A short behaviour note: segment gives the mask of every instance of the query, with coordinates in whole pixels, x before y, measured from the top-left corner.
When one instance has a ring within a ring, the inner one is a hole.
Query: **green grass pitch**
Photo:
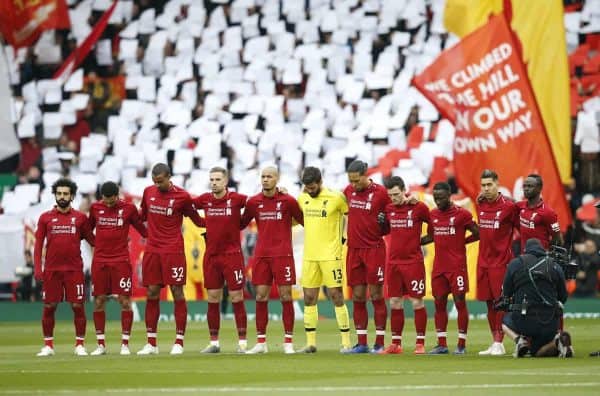
[[[72,322],[58,322],[55,334],[56,356],[48,358],[34,357],[41,347],[40,324],[35,322],[0,324],[0,395],[131,394],[260,394],[393,395],[403,394],[412,395],[587,395],[600,394],[600,359],[587,357],[590,351],[600,349],[600,321],[587,319],[567,319],[567,326],[573,336],[576,357],[572,359],[514,359],[511,355],[514,346],[506,339],[507,357],[479,357],[476,352],[488,346],[489,340],[486,320],[472,320],[469,327],[468,352],[466,356],[413,356],[414,330],[412,319],[407,318],[404,337],[405,353],[401,355],[342,355],[338,353],[339,339],[334,320],[319,321],[318,338],[319,353],[312,355],[284,355],[281,350],[282,335],[281,322],[269,322],[269,353],[265,355],[238,355],[233,353],[236,344],[232,320],[222,322],[221,354],[212,356],[200,355],[199,350],[207,344],[206,323],[188,323],[184,356],[172,356],[168,354],[174,335],[173,323],[159,323],[159,339],[160,355],[148,357],[118,356],[120,323],[111,321],[107,325],[108,355],[97,357],[76,357],[72,355],[74,338]],[[143,323],[134,323],[131,349],[134,354],[145,342]],[[91,320],[88,324],[87,347],[90,352],[96,344]],[[300,348],[304,341],[302,324],[297,321],[295,344]],[[435,342],[432,319],[428,325],[427,348],[431,348]],[[450,320],[449,344],[455,343],[455,321]],[[249,346],[253,346],[254,336],[252,329],[249,335]]]

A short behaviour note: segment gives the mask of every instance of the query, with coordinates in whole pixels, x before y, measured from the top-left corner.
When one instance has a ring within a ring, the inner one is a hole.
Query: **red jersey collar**
[[[59,211],[56,205],[55,204],[51,212],[64,215],[71,213],[74,210],[72,206],[71,206],[67,212],[63,212]]]

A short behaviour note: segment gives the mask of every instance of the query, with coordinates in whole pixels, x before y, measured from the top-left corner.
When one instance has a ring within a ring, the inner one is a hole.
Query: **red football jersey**
[[[224,197],[216,199],[212,193],[205,193],[194,199],[194,205],[199,209],[204,210],[206,226],[206,254],[210,255],[226,253],[241,253],[241,242],[240,238],[241,222],[241,210],[245,207],[247,196],[236,192],[228,191]]]
[[[90,245],[94,246],[94,236],[89,225],[88,219],[85,214],[72,208],[67,213],[62,213],[55,208],[42,214],[39,219],[35,235],[34,260],[34,264],[37,272],[40,272],[42,268],[42,252],[45,240],[46,242],[46,249],[44,265],[44,271],[83,271],[83,266],[80,248],[81,240],[86,239]]]
[[[532,208],[528,207],[527,199],[517,203],[519,211],[519,229],[521,237],[521,251],[524,252],[526,241],[531,238],[535,238],[539,239],[544,249],[548,249],[554,233],[560,232],[560,228],[556,212],[543,201],[540,201],[539,204]]]
[[[160,191],[155,185],[147,187],[144,191],[141,206],[141,217],[143,221],[147,221],[147,229],[148,237],[145,249],[146,252],[159,253],[184,253],[184,246],[182,234],[182,228],[183,216],[190,217],[195,224],[199,226],[204,226],[204,223],[198,214],[190,196],[185,190],[180,187],[172,185],[168,191],[164,192]]]
[[[299,224],[303,224],[303,215],[296,199],[289,195],[278,192],[272,197],[266,197],[262,192],[251,197],[247,202],[244,213],[242,217],[242,227],[247,226],[252,219],[256,220],[258,232],[257,235],[257,240],[254,252],[254,257],[270,257],[293,256],[292,239],[292,219],[295,219]]]
[[[513,258],[512,246],[514,228],[518,227],[518,210],[516,204],[511,200],[500,194],[494,202],[489,202],[486,200],[477,203],[477,210],[479,218],[479,226],[480,238],[478,258],[478,265],[482,267],[506,267],[509,261]]]
[[[428,234],[433,236],[433,240],[435,245],[435,254],[432,273],[453,272],[457,270],[466,270],[466,248],[465,244],[467,228],[474,224],[472,216],[470,212],[453,204],[449,209],[442,211],[436,208],[430,212],[430,222],[428,226]]]
[[[384,243],[382,237],[382,232],[377,220],[378,214],[384,212],[385,208],[391,201],[385,188],[378,184],[372,182],[364,191],[357,191],[349,184],[344,191],[348,204],[349,209],[348,216],[348,247],[355,248],[368,248],[380,246]]]
[[[129,256],[128,244],[129,236],[129,225],[133,226],[145,239],[147,236],[147,231],[135,205],[119,199],[113,207],[109,207],[101,201],[96,202],[91,205],[89,217],[90,228],[96,230],[95,237],[94,261],[110,263],[111,262],[129,262]]]
[[[410,204],[406,203],[398,206],[391,204],[387,205],[385,211],[390,230],[389,262],[393,264],[407,265],[424,263],[420,241],[423,223],[429,223],[430,219],[430,215],[428,207],[422,201],[415,204]]]

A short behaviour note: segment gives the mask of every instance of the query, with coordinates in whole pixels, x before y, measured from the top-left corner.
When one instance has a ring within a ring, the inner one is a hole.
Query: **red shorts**
[[[402,265],[389,263],[386,270],[386,274],[388,294],[391,297],[402,297],[407,295],[413,298],[423,298],[425,294],[425,284],[426,278],[424,264],[421,262],[408,265]]]
[[[132,270],[129,260],[121,262],[114,262],[110,263],[93,261],[91,269],[92,281],[92,296],[109,295],[119,295],[130,296],[132,288]]]
[[[257,257],[252,269],[252,285],[266,285],[271,286],[274,280],[277,285],[294,285],[296,282],[296,277],[294,260],[292,256],[282,256],[278,257]]]
[[[163,286],[168,285],[186,285],[187,270],[186,259],[184,253],[159,253],[145,252],[143,257],[142,266],[142,286],[157,285]]]
[[[206,289],[222,289],[226,281],[229,290],[239,290],[243,288],[245,284],[245,276],[244,259],[241,253],[235,253],[231,254],[227,254],[204,256],[203,268],[204,278],[204,285]]]
[[[370,284],[384,284],[384,274],[386,258],[386,252],[385,245],[373,248],[348,248],[346,265],[347,281],[347,285],[352,286]]]
[[[71,303],[85,303],[85,292],[84,287],[85,283],[83,271],[45,271],[43,275],[42,293],[43,303],[58,303],[64,300]]]
[[[504,278],[506,271],[506,267],[477,267],[477,300],[484,301],[494,300],[501,296]]]
[[[435,297],[439,297],[446,296],[451,293],[454,295],[459,295],[466,294],[469,290],[468,272],[465,269],[464,271],[448,272],[432,274],[432,295]]]

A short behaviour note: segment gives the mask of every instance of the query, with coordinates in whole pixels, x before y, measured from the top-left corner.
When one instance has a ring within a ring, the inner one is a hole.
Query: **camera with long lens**
[[[553,261],[560,266],[567,280],[571,279],[575,279],[578,271],[578,265],[575,260],[571,260],[570,254],[565,248],[558,246],[552,245],[547,254]]]
[[[511,303],[511,298],[503,295],[499,296],[494,302],[494,310],[497,311],[508,311],[510,307]]]

